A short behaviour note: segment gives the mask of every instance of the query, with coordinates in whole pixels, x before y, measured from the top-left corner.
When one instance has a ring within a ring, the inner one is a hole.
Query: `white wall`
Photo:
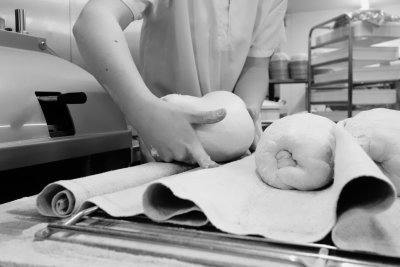
[[[311,27],[344,13],[353,11],[354,10],[342,9],[334,9],[336,10],[331,10],[311,12],[296,13],[288,14],[286,18],[286,25],[287,39],[286,43],[281,46],[281,50],[291,56],[300,53],[307,53],[308,47],[308,37]],[[291,84],[289,85],[281,85],[280,94],[280,98],[286,101],[288,105],[288,113],[290,114],[306,110],[305,103],[305,85],[301,84]],[[373,6],[370,8],[378,8],[390,14],[400,16],[400,4],[395,5],[390,5],[377,7]]]
[[[69,0],[0,0],[0,15],[5,21],[6,28],[7,27],[15,29],[15,20],[14,9],[24,9],[26,17],[26,30],[33,36],[46,38],[49,46],[61,57],[68,60],[71,60],[70,45],[70,31],[69,4]]]
[[[15,22],[14,9],[24,9],[26,17],[26,28],[30,35],[38,37],[46,38],[48,46],[59,56],[80,66],[84,67],[83,61],[80,55],[72,32],[72,28],[83,7],[89,0],[0,0],[0,17],[4,19],[6,27],[15,28]],[[131,53],[134,59],[138,61],[139,55],[139,40],[141,21],[131,23],[125,31]]]

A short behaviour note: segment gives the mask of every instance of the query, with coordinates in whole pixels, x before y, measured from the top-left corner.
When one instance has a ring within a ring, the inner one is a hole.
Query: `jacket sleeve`
[[[148,8],[155,5],[157,1],[158,0],[119,0],[122,2],[131,10],[133,16],[133,20],[138,20],[142,19],[145,13]]]
[[[280,43],[286,39],[285,33],[284,22],[284,17],[286,12],[287,6],[287,0],[260,0],[260,6],[258,9],[255,25],[253,32],[253,36],[252,43],[248,56],[251,57],[270,57],[273,53],[276,48],[280,45]]]

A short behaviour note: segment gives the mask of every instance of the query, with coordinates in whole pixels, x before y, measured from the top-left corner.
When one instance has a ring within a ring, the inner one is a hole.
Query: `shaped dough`
[[[263,133],[256,149],[255,156],[257,171],[262,180],[269,185],[277,188],[284,189],[313,190],[320,188],[330,183],[333,178],[333,172],[335,139],[333,131],[335,126],[334,122],[324,117],[307,113],[287,116],[272,123]]]
[[[217,162],[226,162],[236,159],[245,154],[251,145],[254,139],[254,124],[244,102],[239,96],[227,91],[213,91],[201,97],[197,97],[186,95],[172,94],[162,97],[164,101],[174,104],[186,110],[203,111],[209,111],[221,108],[226,108],[226,115],[224,119],[218,123],[193,125],[193,127],[199,138],[206,152],[210,155],[211,159]]]
[[[353,117],[339,122],[338,124],[343,125],[345,129],[353,135],[364,150],[371,157],[394,184],[397,190],[399,197],[400,195],[400,111],[381,108],[377,108],[361,112]]]

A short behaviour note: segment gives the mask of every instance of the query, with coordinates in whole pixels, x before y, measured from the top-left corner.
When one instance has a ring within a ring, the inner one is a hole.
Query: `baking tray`
[[[353,36],[357,44],[360,45],[368,46],[392,40],[399,38],[400,34],[400,22],[386,22],[379,26],[374,25],[370,23],[362,21],[351,22],[351,26],[353,31]],[[326,33],[322,34],[316,38],[316,45],[320,45],[334,41],[342,38],[349,35],[349,26],[344,26],[342,27],[336,28]],[[332,44],[333,48],[338,44]]]
[[[353,97],[353,105],[380,105],[385,104],[390,105],[396,103],[396,89],[355,89],[352,91]],[[315,90],[311,95],[311,102],[314,104],[318,102],[324,103],[327,102],[334,102],[347,101],[348,97],[348,89],[340,89],[338,90]]]
[[[362,66],[375,64],[385,62],[395,61],[399,59],[399,54],[398,47],[353,47],[353,61],[356,61],[358,66]],[[331,62],[336,62],[342,60],[346,61],[345,67],[346,67],[348,58],[348,46],[334,51],[323,53],[315,54],[312,59],[312,66],[320,65]]]
[[[389,65],[387,66],[370,67],[354,68],[353,71],[353,81],[359,83],[377,81],[392,81],[400,79],[400,65]],[[341,70],[331,71],[326,73],[320,74],[314,76],[314,80],[315,84],[346,80],[348,76],[348,72],[346,68]]]

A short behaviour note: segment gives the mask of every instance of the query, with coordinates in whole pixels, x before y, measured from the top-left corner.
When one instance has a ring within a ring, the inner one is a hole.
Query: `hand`
[[[148,150],[154,154],[158,154],[158,160],[170,162],[174,160],[191,164],[197,163],[200,167],[207,168],[218,166],[216,162],[212,161],[202,146],[191,124],[215,123],[220,121],[225,117],[226,113],[225,109],[221,109],[202,112],[198,111],[182,109],[164,101],[160,100],[154,103],[154,105],[150,105],[147,110],[143,111],[141,123],[136,127]]]
[[[254,139],[252,144],[249,149],[251,151],[249,152],[254,152],[260,139],[262,134],[262,130],[261,125],[259,118],[259,110],[249,107],[247,109],[250,115],[253,120],[254,124],[254,131],[255,129]]]

